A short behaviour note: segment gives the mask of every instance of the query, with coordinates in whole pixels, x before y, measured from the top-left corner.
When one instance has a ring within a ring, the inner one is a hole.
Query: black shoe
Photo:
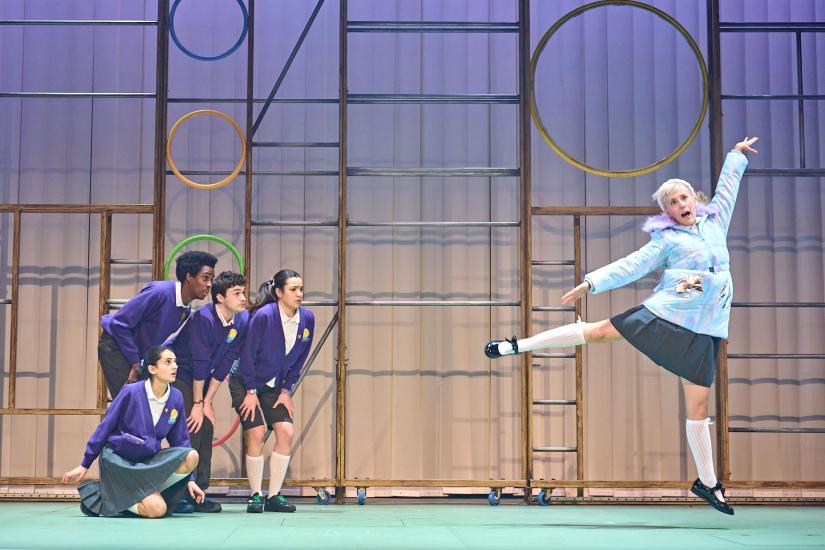
[[[510,339],[498,340],[494,340],[487,343],[484,350],[485,355],[489,358],[498,358],[503,356],[499,352],[498,345],[503,342],[508,342],[511,344],[513,351],[512,355],[516,355],[519,353],[518,349],[518,345],[516,336],[515,335]]]
[[[715,493],[716,490],[720,490],[724,497],[725,490],[721,483],[717,483],[714,487],[710,488],[706,486],[697,478],[694,482],[691,488],[691,492],[700,498],[704,500],[714,508],[723,513],[730,515],[734,515],[734,509],[727,503],[718,499]]]
[[[267,499],[266,500],[265,511],[270,512],[281,512],[290,513],[296,511],[296,507],[293,505],[288,503],[284,496],[276,495]]]
[[[189,514],[194,512],[195,510],[193,503],[186,498],[180,500],[173,513],[184,514]]]
[[[247,513],[261,513],[264,511],[265,499],[261,494],[256,492],[248,499],[247,506]]]
[[[218,513],[222,511],[221,505],[217,502],[211,500],[205,499],[204,502],[200,503],[195,502],[193,505],[194,507],[194,512],[201,513]]]
[[[83,514],[90,517],[99,517],[99,514],[94,512],[91,510],[81,501],[80,504],[80,509]]]

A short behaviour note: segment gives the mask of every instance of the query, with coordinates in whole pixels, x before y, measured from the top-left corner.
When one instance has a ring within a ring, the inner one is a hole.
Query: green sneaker
[[[248,499],[247,506],[247,513],[261,513],[264,511],[265,503],[265,499],[261,494],[256,492]]]

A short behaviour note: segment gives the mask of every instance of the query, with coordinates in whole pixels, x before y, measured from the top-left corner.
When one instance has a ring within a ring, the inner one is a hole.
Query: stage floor
[[[192,549],[276,548],[285,549],[440,549],[547,548],[658,548],[700,550],[734,548],[792,548],[825,546],[825,507],[738,506],[734,517],[725,516],[705,506],[530,506],[503,503],[496,507],[478,504],[368,504],[364,506],[299,504],[296,514],[246,514],[243,504],[226,504],[223,513],[180,515],[156,521],[133,518],[89,518],[81,515],[77,503],[0,503],[0,549]]]

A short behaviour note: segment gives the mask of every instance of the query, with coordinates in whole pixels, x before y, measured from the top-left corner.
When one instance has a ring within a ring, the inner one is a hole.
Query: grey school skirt
[[[83,505],[101,516],[116,516],[155,491],[163,484],[185,459],[191,448],[173,447],[163,449],[149,459],[143,462],[130,462],[116,454],[108,444],[99,456],[100,481],[86,481],[77,486]],[[172,513],[186,490],[189,480],[187,476],[161,493],[167,504],[167,515]]]
[[[698,385],[710,387],[714,380],[717,368],[717,360],[721,338],[696,333],[656,316],[644,306],[640,305],[609,319],[617,331],[632,345],[657,364],[680,377]]]

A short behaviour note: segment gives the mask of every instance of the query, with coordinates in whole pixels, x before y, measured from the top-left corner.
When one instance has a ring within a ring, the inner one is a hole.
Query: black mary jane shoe
[[[499,344],[506,341],[511,344],[513,351],[512,355],[516,355],[519,353],[516,335],[513,335],[511,339],[495,340],[488,342],[485,347],[484,352],[487,357],[492,359],[502,357],[498,349]]]
[[[724,497],[725,490],[722,484],[718,482],[713,488],[705,486],[697,477],[691,488],[691,492],[700,498],[704,500],[716,510],[729,515],[734,515],[734,510],[727,502],[721,501],[716,496],[715,491],[719,489]]]

